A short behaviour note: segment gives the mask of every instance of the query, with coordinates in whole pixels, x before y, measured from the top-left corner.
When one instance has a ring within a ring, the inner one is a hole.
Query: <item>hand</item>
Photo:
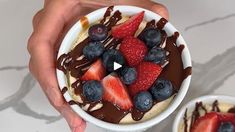
[[[85,128],[86,124],[70,107],[65,101],[59,89],[55,71],[57,70],[55,64],[57,51],[60,45],[61,41],[68,30],[80,17],[85,15],[95,9],[100,7],[114,5],[118,4],[133,5],[142,7],[153,11],[168,19],[168,14],[167,10],[163,5],[157,4],[147,0],[90,0],[45,0],[44,7],[34,16],[33,21],[33,32],[28,42],[28,50],[31,56],[29,63],[29,68],[31,72],[38,81],[44,92],[48,98],[50,102],[61,114],[65,118],[73,132],[83,132]]]

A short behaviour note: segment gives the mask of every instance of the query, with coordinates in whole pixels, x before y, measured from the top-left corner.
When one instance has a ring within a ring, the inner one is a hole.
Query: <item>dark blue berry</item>
[[[123,69],[122,68],[120,72],[121,80],[122,80],[124,84],[130,85],[131,84],[136,80],[137,76],[137,72],[135,68],[125,67]]]
[[[113,72],[114,70],[114,62],[121,64],[119,65],[123,65],[125,64],[125,60],[123,56],[118,50],[114,49],[110,49],[106,51],[105,51],[102,57],[103,64],[108,72]]]
[[[230,122],[222,122],[219,127],[218,132],[235,132],[235,130],[234,125]]]
[[[159,29],[153,28],[149,28],[145,30],[144,31],[141,37],[141,38],[149,48],[151,48],[155,46],[158,46],[161,42],[161,36],[162,38],[161,31]]]
[[[86,45],[83,49],[83,53],[85,57],[89,60],[93,60],[99,58],[97,57],[101,56],[104,51],[104,47],[102,43],[100,42],[89,42],[88,45]]]
[[[168,80],[163,79],[159,79],[157,80],[156,80],[152,87],[150,89],[151,94],[152,94],[154,99],[161,101],[166,99],[170,97],[173,93],[173,88],[172,83]]]
[[[166,59],[166,51],[163,49],[159,47],[155,47],[153,48],[149,51],[145,57],[146,62],[147,61],[151,61],[157,64],[163,64]]]
[[[92,80],[90,81],[85,82],[84,86],[83,84],[83,94],[88,101],[91,102],[98,101],[102,99],[103,92],[103,88],[100,82],[95,80]]]
[[[89,28],[89,29],[88,33],[91,40],[96,41],[100,41],[104,40],[107,36],[108,34],[108,30],[106,26],[102,24],[97,24],[92,26]]]
[[[134,97],[134,102],[135,108],[139,110],[140,111],[144,112],[150,110],[153,105],[153,101],[152,96],[148,91],[144,91],[139,93]]]

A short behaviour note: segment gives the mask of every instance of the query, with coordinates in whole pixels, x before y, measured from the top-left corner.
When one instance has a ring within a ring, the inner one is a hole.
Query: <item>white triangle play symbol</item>
[[[122,67],[122,65],[118,64],[120,63],[114,62],[114,70],[116,70]]]

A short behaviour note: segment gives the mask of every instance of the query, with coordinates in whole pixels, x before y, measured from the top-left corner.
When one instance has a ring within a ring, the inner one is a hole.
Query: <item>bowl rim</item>
[[[217,94],[219,95],[206,95],[198,97],[188,102],[184,105],[181,108],[175,117],[172,128],[172,132],[178,132],[179,123],[180,123],[183,118],[184,114],[185,114],[185,110],[188,108],[193,108],[195,107],[195,103],[200,101],[208,103],[210,103],[216,100],[221,100],[223,102],[229,103],[226,101],[233,102],[234,102],[234,106],[235,104],[235,97],[227,95],[221,95]]]
[[[96,118],[90,115],[79,107],[78,105],[71,105],[71,108],[77,113],[85,120],[99,127],[111,130],[118,131],[133,131],[146,129],[151,127],[157,124],[161,121],[168,117],[180,104],[184,98],[188,90],[190,82],[191,82],[191,75],[189,75],[182,83],[179,91],[170,104],[166,109],[158,115],[146,121],[138,123],[132,124],[115,124],[103,121]],[[130,11],[136,13],[144,10],[146,15],[144,15],[152,18],[150,19],[160,20],[162,17],[155,13],[146,9],[134,6],[118,5],[119,6],[114,6],[114,10],[120,10],[123,14],[123,11],[129,12]],[[75,31],[79,28],[81,28],[81,24],[79,19],[78,23],[77,21],[68,32],[64,38],[61,45],[58,54],[57,58],[58,57],[64,53],[66,53],[66,49],[68,49],[68,45],[69,45],[68,41],[72,42],[71,39],[71,35],[77,34]],[[178,45],[182,44],[185,46],[181,57],[183,61],[184,68],[188,67],[192,67],[191,58],[187,45],[180,33],[176,43]],[[66,80],[65,76],[63,72],[57,69],[56,70],[57,78],[59,85],[60,89],[62,90],[65,85],[66,87]],[[86,16],[90,22],[90,19],[98,14],[102,14],[106,11],[107,7],[104,7],[88,14]],[[165,26],[166,32],[172,34],[177,31],[178,33],[178,31],[169,21]],[[68,102],[72,100],[72,98],[68,92],[67,92],[63,95],[65,99]]]

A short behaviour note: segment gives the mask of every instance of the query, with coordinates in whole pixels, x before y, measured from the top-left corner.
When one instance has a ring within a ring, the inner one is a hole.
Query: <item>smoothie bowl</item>
[[[176,109],[183,99],[188,89],[191,78],[192,68],[190,55],[186,44],[184,40],[177,30],[165,19],[150,11],[142,8],[130,6],[113,6],[97,10],[80,19],[69,31],[62,42],[58,55],[57,62],[57,75],[59,86],[66,101],[71,105],[72,109],[80,115],[85,120],[103,128],[116,131],[137,131],[147,129],[158,123],[170,115]]]
[[[191,101],[181,108],[175,119],[173,127],[173,132],[235,132],[235,97],[226,96],[222,95],[210,95],[206,96],[203,96],[195,99]]]

